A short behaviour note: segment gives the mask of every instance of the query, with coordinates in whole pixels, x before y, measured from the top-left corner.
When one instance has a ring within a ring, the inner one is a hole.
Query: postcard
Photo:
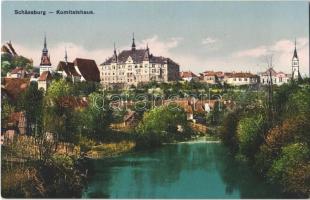
[[[31,1],[1,1],[1,197],[6,198],[78,198],[145,199],[255,199],[310,198],[310,133],[309,2],[269,1],[245,2],[241,1]]]

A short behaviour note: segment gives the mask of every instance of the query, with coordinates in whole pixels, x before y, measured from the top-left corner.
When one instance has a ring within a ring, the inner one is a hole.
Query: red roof
[[[21,93],[26,90],[29,85],[30,81],[30,79],[26,78],[4,78],[2,83],[4,86],[3,90],[7,93],[9,97],[13,98],[15,100],[19,95]]]
[[[60,61],[58,65],[56,70],[59,71],[64,71],[67,75],[68,76],[80,76],[78,77],[82,76],[75,70],[74,63],[70,62],[68,62]]]
[[[182,71],[184,72],[180,72],[180,76],[181,78],[185,78],[198,77],[197,75],[190,71]]]
[[[39,78],[38,81],[45,81],[52,80],[52,76],[50,72],[49,71],[46,71],[42,72],[42,73]]]
[[[258,76],[247,72],[246,73],[240,72],[235,72],[233,73],[225,73],[225,76],[227,76],[231,78],[255,78]]]
[[[87,81],[91,81],[100,82],[100,73],[95,61],[93,60],[88,59],[76,58],[73,62],[74,64],[78,69],[80,73],[84,78]]]

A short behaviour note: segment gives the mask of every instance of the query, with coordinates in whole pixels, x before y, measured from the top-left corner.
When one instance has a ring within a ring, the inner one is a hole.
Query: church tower
[[[296,38],[295,40],[295,47],[293,56],[292,61],[292,79],[295,80],[299,80],[297,79],[301,78],[299,68],[299,59],[297,54],[296,45]]]
[[[52,66],[51,68],[50,55],[48,53],[46,38],[46,36],[44,36],[44,47],[42,51],[40,66],[40,74],[41,76],[42,72],[47,71],[51,71]]]

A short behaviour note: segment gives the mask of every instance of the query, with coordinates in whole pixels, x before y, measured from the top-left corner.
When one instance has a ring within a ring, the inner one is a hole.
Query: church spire
[[[132,50],[135,50],[136,48],[135,42],[134,33],[133,33],[132,46]]]
[[[65,57],[64,57],[66,64],[68,61],[67,51],[65,47]]]
[[[293,58],[297,58],[298,59],[297,51],[296,46],[296,37],[295,39],[295,46]]]

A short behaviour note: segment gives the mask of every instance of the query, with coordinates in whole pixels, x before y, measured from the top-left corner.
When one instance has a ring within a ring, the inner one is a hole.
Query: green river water
[[[163,147],[149,151],[137,152],[107,159],[90,161],[92,168],[93,175],[89,180],[88,186],[84,189],[83,198],[285,198],[277,187],[268,184],[253,171],[243,163],[236,161],[222,144],[217,142],[197,141],[174,144],[164,145]]]

